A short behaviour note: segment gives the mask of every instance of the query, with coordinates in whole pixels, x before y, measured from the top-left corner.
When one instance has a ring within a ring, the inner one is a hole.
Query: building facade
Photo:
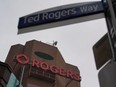
[[[9,65],[5,63],[1,62],[0,63],[0,87],[18,87],[19,85],[19,82],[15,75],[14,76],[13,71]],[[19,86],[21,87],[23,86],[21,85]]]
[[[80,80],[81,82],[80,72],[78,68],[76,66],[66,63],[60,52],[57,47],[44,43],[40,41],[32,40],[33,41],[29,41],[24,45],[19,44],[11,46],[11,48],[5,62],[6,63],[13,69],[13,72],[17,79],[19,80],[23,87],[80,87]]]

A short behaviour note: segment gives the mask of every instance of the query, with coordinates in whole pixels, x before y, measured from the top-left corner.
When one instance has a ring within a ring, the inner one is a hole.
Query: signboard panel
[[[62,21],[66,21],[66,20],[78,18],[96,14],[98,13],[102,13],[104,10],[101,2],[88,2],[90,3],[85,3],[73,4],[69,5],[61,6],[54,8],[50,8],[52,9],[45,10],[31,14],[20,18],[19,21],[18,27],[19,31],[18,33],[25,28],[32,27],[33,29],[33,25],[35,28],[35,26],[39,26],[45,24],[52,24],[47,26],[50,27],[52,27],[53,24],[51,23],[57,22],[57,23],[55,26],[60,26],[60,24],[58,24],[59,23]],[[89,17],[86,17],[86,19],[81,18],[83,19],[80,20],[79,18],[80,23],[82,21],[88,20],[90,18],[90,20],[92,19],[99,18],[103,17],[103,15],[97,16],[96,15],[92,17],[92,15],[91,18]],[[66,22],[68,23],[63,23],[63,25],[66,24],[70,24],[70,22]],[[38,28],[38,30],[40,29],[42,28]],[[75,19],[74,22],[76,22]],[[61,24],[62,26],[62,23]]]
[[[105,64],[108,60],[112,58],[112,53],[109,41],[108,36],[108,34],[105,34],[93,47],[93,51],[96,65],[97,70],[98,69]]]
[[[101,69],[98,75],[100,84],[100,87],[116,87],[116,62],[112,61],[109,61],[106,66]]]

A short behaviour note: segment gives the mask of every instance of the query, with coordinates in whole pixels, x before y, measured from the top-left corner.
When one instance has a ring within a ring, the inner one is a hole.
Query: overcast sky
[[[27,41],[35,39],[46,43],[53,43],[53,41],[58,41],[58,42],[57,46],[61,53],[64,58],[64,60],[68,63],[78,66],[79,69],[82,77],[81,86],[82,87],[99,87],[98,76],[98,71],[96,70],[94,58],[93,54],[92,47],[107,31],[106,23],[104,18],[91,21],[84,22],[70,25],[54,28],[44,30],[40,31],[33,32],[22,34],[17,35],[18,29],[17,27],[18,23],[19,17],[21,17],[31,13],[58,6],[63,5],[88,1],[97,1],[95,0],[0,0],[0,61],[5,61],[6,57],[11,46],[12,45],[18,44],[22,44],[24,45]],[[101,0],[96,0],[99,1]]]

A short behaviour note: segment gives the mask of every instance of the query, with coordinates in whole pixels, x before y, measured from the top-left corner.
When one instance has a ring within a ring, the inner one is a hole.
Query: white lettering
[[[40,19],[39,15],[38,13],[38,15],[29,17],[24,17],[24,23],[28,23],[26,22],[30,23],[39,21],[39,17]]]
[[[55,14],[54,13],[50,13],[48,17],[50,18],[48,19],[50,19],[54,18]]]
[[[80,10],[83,14],[83,12],[87,12],[87,5],[86,7],[84,6],[79,8],[81,9]]]
[[[39,21],[39,17],[40,18],[38,13],[37,17],[36,15],[33,20],[36,22],[37,21]]]
[[[43,13],[42,18],[42,20],[47,20],[48,18],[48,13]]]
[[[62,16],[66,16],[67,15],[67,11],[63,10],[61,14]]]
[[[80,7],[80,11],[83,13],[86,12],[90,11],[89,12],[93,11],[97,11],[98,7],[98,5],[94,5],[90,6],[84,6]]]
[[[56,19],[60,19],[62,17],[69,16],[67,15],[72,15],[77,13],[75,9],[74,8],[72,9],[64,10],[55,12],[47,13],[43,13],[42,16],[42,20]]]
[[[60,12],[53,13],[55,14],[54,18],[55,16],[55,19],[60,19],[61,17],[61,16]]]
[[[98,8],[98,5],[94,5],[93,7],[96,12]]]
[[[33,17],[29,17],[27,21],[29,22],[27,23],[32,23],[33,21]]]
[[[24,23],[28,22],[27,21],[27,17],[24,17]]]
[[[71,12],[71,14],[76,14],[77,12],[75,8],[74,8],[70,10]]]

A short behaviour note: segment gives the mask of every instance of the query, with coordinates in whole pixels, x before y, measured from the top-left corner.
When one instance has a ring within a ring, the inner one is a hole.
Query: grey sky
[[[40,11],[45,9],[62,5],[67,4],[82,2],[87,1],[97,1],[95,0],[0,0],[0,29],[0,43],[0,60],[4,62],[5,59],[11,46],[11,45],[18,44],[25,44],[25,42],[30,40],[34,39],[45,42],[46,43],[51,43],[54,41],[58,41],[58,42],[57,46],[65,60],[68,63],[78,66],[79,69],[81,73],[82,79],[81,83],[81,87],[99,87],[98,77],[98,71],[96,70],[93,53],[92,48],[92,47],[107,31],[106,23],[104,18],[86,22],[59,27],[55,28],[47,29],[45,30],[28,33],[17,35],[18,30],[17,28],[19,17],[21,17],[29,14],[35,12]],[[101,0],[96,0],[99,1]]]

